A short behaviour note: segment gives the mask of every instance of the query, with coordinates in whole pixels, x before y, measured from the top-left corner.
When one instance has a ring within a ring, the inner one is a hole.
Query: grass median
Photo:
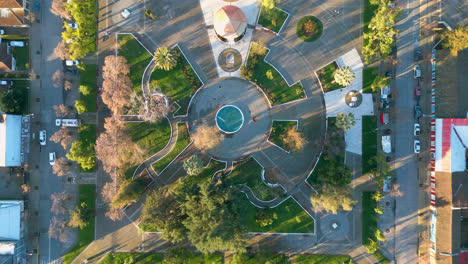
[[[178,135],[177,140],[173,149],[166,156],[152,164],[153,169],[159,174],[162,170],[168,166],[170,162],[176,158],[188,145],[191,141],[188,133],[186,124],[184,123],[179,123],[177,126],[178,131]]]
[[[377,123],[375,116],[363,116],[362,119],[362,168],[363,174],[369,173],[376,168],[376,162],[370,162],[377,154]]]

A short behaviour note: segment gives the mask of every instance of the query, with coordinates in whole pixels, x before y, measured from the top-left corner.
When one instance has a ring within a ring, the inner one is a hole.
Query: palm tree
[[[177,64],[177,59],[175,54],[169,48],[165,47],[161,47],[156,50],[156,51],[153,58],[156,62],[157,64],[157,68],[162,69],[168,71],[175,67]]]
[[[346,66],[347,67],[340,68],[334,71],[334,78],[337,83],[343,86],[347,86],[353,82],[355,75],[353,71],[352,71],[350,67]]]
[[[335,122],[336,127],[340,128],[346,131],[347,130],[351,129],[355,124],[355,119],[353,114],[351,113],[346,114],[342,113],[341,113],[336,116],[336,124]]]

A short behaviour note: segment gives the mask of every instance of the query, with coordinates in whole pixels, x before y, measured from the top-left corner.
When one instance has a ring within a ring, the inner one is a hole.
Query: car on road
[[[421,51],[420,47],[417,47],[414,51],[414,60],[416,61],[420,61],[422,59],[421,55]]]
[[[432,73],[432,80],[435,80],[436,78],[436,73],[434,70]]]
[[[79,27],[77,23],[68,23],[68,26],[73,29],[77,29]]]
[[[421,107],[418,105],[417,104],[414,108],[414,117],[415,119],[419,119],[420,118],[422,114],[421,111]]]
[[[418,102],[419,100],[421,95],[421,91],[420,87],[416,85],[415,87],[414,85],[414,97]]]
[[[437,50],[433,49],[432,50],[431,62],[436,60],[436,51]]]
[[[70,59],[68,59],[65,61],[65,65],[69,67],[75,66],[79,64],[79,61],[75,61]]]
[[[4,35],[5,33],[6,32],[2,29],[0,29],[0,35]]]
[[[414,139],[414,153],[418,154],[419,152],[420,154],[420,141],[416,139],[415,141]]]
[[[419,64],[415,65],[413,69],[414,73],[414,78],[416,79],[421,78],[421,70],[419,65],[417,65]]]
[[[50,152],[49,155],[49,163],[51,166],[55,165],[56,161],[56,156],[55,152]]]
[[[12,47],[24,47],[24,41],[10,41],[9,45]]]
[[[388,192],[390,191],[391,183],[391,176],[387,176],[385,180],[384,179],[383,183],[384,184],[382,190],[384,192]]]
[[[121,16],[124,18],[128,18],[131,14],[131,12],[127,9],[125,9],[121,11]]]
[[[433,72],[436,70],[436,61],[432,61],[431,64],[431,68]]]
[[[419,136],[420,134],[420,125],[419,123],[415,123],[414,126],[414,136]]]
[[[39,134],[39,139],[40,145],[46,145],[46,130],[41,130]]]

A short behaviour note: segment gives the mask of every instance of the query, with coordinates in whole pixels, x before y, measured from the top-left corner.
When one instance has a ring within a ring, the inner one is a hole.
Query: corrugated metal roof
[[[3,121],[0,125],[0,166],[4,167],[15,166],[21,166],[21,116],[17,115],[3,115]]]

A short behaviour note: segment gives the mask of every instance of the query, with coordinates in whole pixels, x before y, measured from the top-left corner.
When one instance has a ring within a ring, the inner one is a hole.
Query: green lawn
[[[29,113],[29,89],[27,88],[29,85],[29,81],[25,80],[14,80],[13,83],[13,89],[9,91],[7,86],[0,86],[0,108],[4,108],[2,110],[8,114],[12,114],[23,115]],[[4,97],[6,97],[5,100],[6,104],[3,104]]]
[[[372,93],[371,85],[374,80],[378,75],[378,68],[374,67],[367,67],[363,68],[363,81],[362,86],[364,94],[365,93]]]
[[[337,255],[297,255],[296,258],[296,264],[351,264],[353,263],[351,259],[347,256]]]
[[[95,156],[96,155],[94,149],[94,147],[96,139],[96,125],[92,124],[88,124],[90,125],[81,125],[79,129],[79,140],[83,142],[83,149],[87,149],[88,147],[91,149],[90,145],[93,145],[92,149],[94,153],[89,153]],[[92,169],[88,170],[83,170],[80,165],[80,169],[85,172],[94,172],[95,168],[93,167]]]
[[[266,201],[271,200],[279,196],[285,192],[279,187],[272,188],[267,186],[261,179],[261,175],[262,167],[252,158],[247,159],[247,160],[236,163],[234,169],[231,174],[227,175],[226,179],[230,185],[242,184],[246,185],[251,188],[256,197],[262,200]]]
[[[334,75],[335,70],[338,68],[337,64],[333,60],[333,62],[322,68],[318,71],[317,72],[318,77],[323,88],[324,92],[328,92],[339,89],[343,88],[342,86],[335,82]]]
[[[270,226],[261,227],[255,220],[256,214],[260,209],[254,206],[245,197],[244,202],[245,202],[246,216],[242,218],[246,220],[247,226],[249,232],[264,232],[287,233],[314,233],[314,220],[291,198],[288,199],[280,205],[274,208],[267,210],[272,210],[274,214],[276,214],[277,218]]]
[[[202,84],[189,64],[178,48],[176,47],[176,54],[178,54],[178,64],[172,69],[168,71],[156,68],[151,75],[150,86],[153,91],[160,91],[174,101],[182,107],[173,115],[185,115],[190,101],[191,96]]]
[[[86,111],[84,112],[96,112],[96,72],[97,65],[95,64],[84,64],[80,70],[80,85],[82,85],[90,87],[89,92],[90,90],[90,94],[86,95],[80,93],[80,99],[84,101],[86,106]]]
[[[269,100],[272,105],[277,105],[306,97],[301,83],[296,83],[290,87],[276,69],[269,64],[264,61],[265,55],[258,55],[256,60],[258,62],[252,65],[256,61],[251,58],[253,58],[252,53],[249,54],[248,64],[253,70],[253,75],[249,80],[253,82],[259,86],[266,93]],[[271,79],[267,78],[267,71],[271,73],[272,77]]]
[[[289,150],[283,143],[283,138],[286,134],[289,129],[294,128],[294,130],[297,126],[297,121],[273,121],[271,133],[268,140],[280,147],[286,151],[290,151]]]
[[[94,217],[89,218],[89,224],[83,229],[78,229],[78,242],[68,253],[64,255],[63,259],[65,264],[71,263],[94,239]],[[95,204],[95,184],[79,184],[79,204],[85,202],[92,211],[94,216]]]
[[[363,174],[369,173],[373,169],[375,168],[375,162],[370,162],[377,154],[377,123],[375,116],[363,116],[362,119],[362,166]]]
[[[212,177],[217,171],[222,170],[226,168],[226,164],[224,162],[214,161],[216,160],[211,160],[208,166],[202,170],[199,174],[195,175],[189,175],[183,179],[184,184],[189,184],[189,186],[193,186],[197,185],[203,181],[209,179],[213,178]],[[178,185],[177,184],[176,189],[181,186],[182,185]],[[177,191],[174,192],[178,193]]]
[[[163,118],[159,123],[155,124],[147,122],[130,122],[126,123],[126,132],[135,143],[144,151],[147,156],[152,155],[158,152],[164,148],[167,144],[170,138],[171,134],[171,128],[169,123],[167,119]]]
[[[374,241],[378,241],[376,237],[374,232],[378,227],[378,220],[379,222],[378,214],[374,210],[377,206],[377,202],[372,198],[373,192],[363,192],[362,195],[362,242],[364,246],[369,244],[369,239],[372,239]],[[384,256],[379,249],[374,255],[378,259],[380,263],[384,264],[389,263],[389,260]]]
[[[158,174],[174,159],[181,153],[190,142],[190,138],[188,134],[187,128],[185,123],[179,123],[178,126],[178,137],[175,145],[171,152],[163,158],[152,164],[152,165],[154,169]]]
[[[257,23],[277,33],[279,33],[280,30],[282,26],[287,18],[288,14],[278,8],[273,8],[273,9],[269,11],[265,8],[262,5],[260,16]]]
[[[372,5],[370,4],[370,0],[365,0],[364,3],[363,23],[364,30],[363,28],[364,33],[366,33],[369,31],[368,26],[374,14],[378,8],[378,4],[376,5]]]
[[[153,57],[132,35],[128,34],[118,34],[118,55],[125,57],[127,61],[130,66],[130,72],[129,77],[132,82],[133,86],[133,90],[140,94],[142,93],[141,86],[142,77],[145,69],[151,61]]]
[[[12,54],[16,61],[16,70],[28,70],[30,65],[29,64],[29,50],[28,43],[26,40],[25,47],[14,47],[12,53]]]
[[[150,264],[163,264],[164,255],[161,253],[109,253],[99,264],[122,264],[127,263]],[[184,264],[223,264],[223,254],[187,254],[184,259]]]
[[[242,264],[290,264],[289,256],[282,254],[274,254],[270,252],[259,252],[261,253],[253,254],[247,254],[249,255],[244,254],[239,256],[239,255],[232,255],[232,258],[237,257],[237,262],[235,263]],[[227,257],[225,261],[225,263],[229,264],[232,263],[232,260],[227,260],[231,258]]]

